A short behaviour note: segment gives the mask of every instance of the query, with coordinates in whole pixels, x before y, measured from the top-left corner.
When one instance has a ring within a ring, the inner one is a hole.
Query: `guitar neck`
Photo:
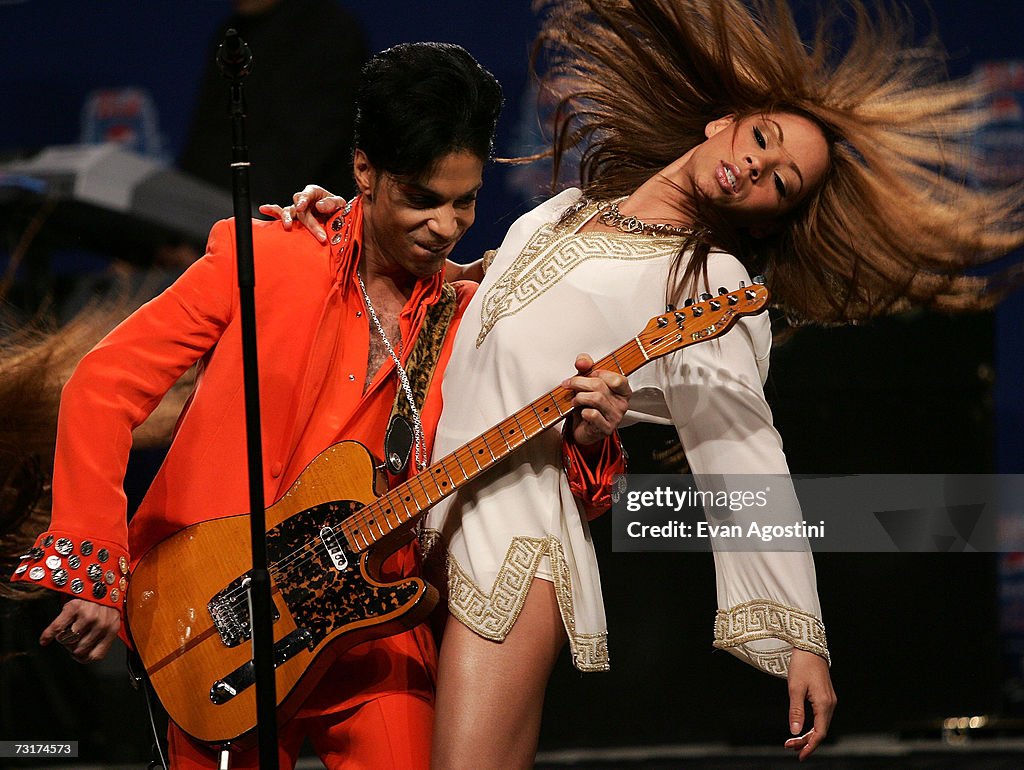
[[[566,417],[572,410],[575,391],[559,386],[535,400],[481,435],[449,454],[349,517],[341,526],[352,552],[362,552],[395,530],[411,521],[435,504],[500,462],[516,449]],[[633,339],[595,363],[593,368],[616,371],[625,376],[637,370],[651,359],[637,340]]]
[[[559,386],[521,409],[492,428],[347,518],[340,527],[351,551],[359,553],[414,519],[435,504],[500,462],[516,449],[561,420],[572,411],[573,390]],[[718,298],[702,294],[702,302],[694,304],[688,299],[686,308],[672,309],[652,319],[637,336],[594,364],[594,368],[620,372],[625,377],[647,363],[689,345],[707,341],[723,334],[742,316],[762,312],[770,296],[761,279],[755,279],[755,285],[732,292],[720,289]]]

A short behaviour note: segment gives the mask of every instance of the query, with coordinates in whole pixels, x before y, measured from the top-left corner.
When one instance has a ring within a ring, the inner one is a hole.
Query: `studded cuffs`
[[[31,548],[22,555],[11,580],[26,582],[121,610],[128,583],[130,567],[127,552],[121,547],[108,541],[83,538],[75,534],[54,530],[42,533]]]

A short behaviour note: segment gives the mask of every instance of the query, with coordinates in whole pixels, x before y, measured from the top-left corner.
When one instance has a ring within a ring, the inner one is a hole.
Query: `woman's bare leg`
[[[522,612],[504,642],[497,643],[482,638],[451,617],[446,625],[440,653],[432,760],[432,770],[512,770],[532,767],[536,751],[545,691],[550,673],[566,638],[552,582],[535,578],[528,594]]]

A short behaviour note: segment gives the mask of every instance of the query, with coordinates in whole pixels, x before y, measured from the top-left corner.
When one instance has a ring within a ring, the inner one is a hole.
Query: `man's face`
[[[400,270],[418,278],[430,276],[440,271],[456,243],[474,222],[476,196],[482,185],[483,162],[473,154],[463,151],[453,152],[440,159],[429,176],[416,179],[399,178],[387,173],[378,173],[361,152],[357,150],[355,160],[357,182],[364,195],[364,237],[366,257],[377,271],[391,273]]]

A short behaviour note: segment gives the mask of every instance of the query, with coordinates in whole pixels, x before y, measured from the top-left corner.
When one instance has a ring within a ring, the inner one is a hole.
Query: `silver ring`
[[[81,633],[75,630],[69,626],[69,627],[58,633],[55,638],[58,643],[65,646],[70,646],[76,644],[82,637]]]

